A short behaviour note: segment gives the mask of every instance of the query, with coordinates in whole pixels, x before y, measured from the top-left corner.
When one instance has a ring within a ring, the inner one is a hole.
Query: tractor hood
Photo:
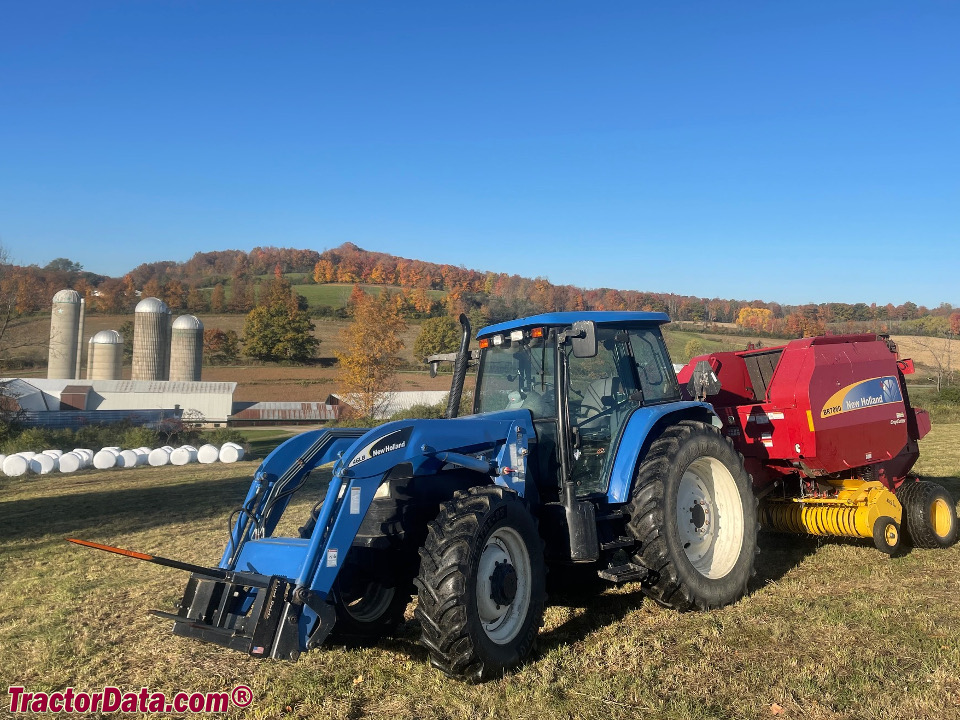
[[[413,475],[434,474],[449,462],[465,465],[449,458],[449,453],[471,456],[481,462],[494,460],[497,448],[505,442],[511,426],[520,426],[530,438],[535,433],[529,410],[508,410],[452,419],[394,421],[374,428],[361,437],[345,452],[335,465],[334,474],[346,478],[364,478],[383,475],[398,464],[410,463]]]

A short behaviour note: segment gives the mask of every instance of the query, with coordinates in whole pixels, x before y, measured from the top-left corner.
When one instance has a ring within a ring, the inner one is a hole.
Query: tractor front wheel
[[[408,578],[405,589],[395,580],[387,581],[392,573],[377,568],[377,564],[369,556],[366,548],[351,548],[347,561],[333,588],[334,605],[337,613],[337,620],[332,631],[332,636],[347,644],[362,645],[391,634],[403,619],[404,613],[411,597]]]
[[[429,650],[432,664],[446,674],[476,682],[495,677],[516,666],[532,651],[543,618],[545,599],[545,562],[536,520],[516,493],[497,486],[479,486],[456,494],[452,500],[443,504],[437,517],[429,526],[426,542],[420,552],[419,599],[416,614],[422,629],[421,643]]]
[[[752,573],[756,549],[756,502],[742,458],[730,441],[711,425],[693,421],[684,421],[669,428],[655,441],[638,469],[631,499],[628,529],[639,546],[636,561],[653,571],[643,590],[659,604],[680,610],[717,608],[734,602],[744,595]]]

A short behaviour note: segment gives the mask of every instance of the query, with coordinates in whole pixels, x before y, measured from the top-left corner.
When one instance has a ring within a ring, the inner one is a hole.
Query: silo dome
[[[203,330],[203,323],[196,317],[192,315],[182,315],[175,320],[172,326],[174,330]]]
[[[123,338],[119,332],[115,330],[105,330],[97,332],[90,341],[97,344],[123,344]]]
[[[55,303],[65,303],[78,304],[82,301],[80,295],[77,291],[70,289],[65,289],[57,292],[54,296],[52,302]]]
[[[192,315],[184,315],[175,319],[172,326],[171,360],[169,377],[171,381],[199,381],[201,377],[203,341],[203,324],[198,318]]]
[[[170,312],[168,306],[156,297],[147,297],[140,301],[135,309],[132,380],[167,380],[169,376],[170,344]]]
[[[170,312],[168,306],[161,300],[155,297],[147,297],[140,301],[135,308],[135,313],[159,313],[166,314]]]

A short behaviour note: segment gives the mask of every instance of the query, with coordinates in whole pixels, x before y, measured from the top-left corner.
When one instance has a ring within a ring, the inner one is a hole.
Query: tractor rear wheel
[[[940,485],[926,480],[916,482],[905,482],[895,493],[903,508],[901,527],[909,543],[918,548],[945,548],[957,541],[958,525],[954,501],[948,492]]]
[[[680,610],[716,608],[735,602],[746,594],[747,584],[752,574],[756,548],[756,502],[742,458],[730,441],[711,425],[694,421],[684,421],[669,428],[655,441],[638,469],[629,508],[628,530],[638,543],[637,562],[653,571],[644,588],[645,593],[661,605]]]
[[[427,539],[421,551],[420,573],[416,581],[420,593],[416,614],[422,629],[421,643],[429,650],[432,664],[446,674],[476,682],[495,677],[516,666],[532,651],[543,617],[545,601],[545,562],[536,520],[516,493],[497,486],[481,486],[458,492],[451,501],[444,503],[437,518],[429,524]]]

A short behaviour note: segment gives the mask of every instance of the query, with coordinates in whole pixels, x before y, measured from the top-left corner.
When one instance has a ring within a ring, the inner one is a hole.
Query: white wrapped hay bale
[[[37,455],[37,453],[32,451],[22,451],[16,454],[21,456],[28,460],[28,461]]]
[[[102,470],[115,468],[118,464],[119,451],[114,448],[103,448],[94,455],[93,460],[94,468]]]
[[[27,473],[30,468],[30,459],[19,453],[5,457],[2,468],[5,475],[9,477],[18,477]]]
[[[84,459],[76,452],[69,452],[59,457],[59,470],[63,473],[70,473],[75,472],[84,466]]]
[[[220,462],[227,463],[231,463],[239,461],[244,457],[244,450],[242,446],[236,443],[228,442],[221,447],[219,456]]]
[[[125,468],[131,468],[135,467],[139,464],[138,459],[139,456],[135,450],[128,449],[121,451],[117,464]]]
[[[48,474],[58,469],[58,458],[56,457],[42,453],[36,455],[29,460],[30,471],[37,474]]]
[[[94,453],[91,449],[81,448],[75,448],[72,452],[78,455],[81,459],[81,468],[89,467],[92,464]]]
[[[219,450],[215,445],[209,444],[204,444],[197,450],[197,458],[200,463],[207,464],[217,462],[219,458]]]
[[[198,461],[197,460],[197,450],[195,447],[188,445],[184,445],[173,450],[170,454],[170,460],[171,464],[179,466]]]
[[[148,455],[148,464],[153,467],[160,467],[169,464],[170,458],[170,452],[166,447],[162,447],[151,450]]]
[[[139,448],[133,451],[137,454],[137,466],[147,465],[150,448],[142,449],[144,448]]]
[[[42,454],[57,458],[61,457],[65,453],[61,450],[57,449],[51,449],[47,450],[44,450]]]

